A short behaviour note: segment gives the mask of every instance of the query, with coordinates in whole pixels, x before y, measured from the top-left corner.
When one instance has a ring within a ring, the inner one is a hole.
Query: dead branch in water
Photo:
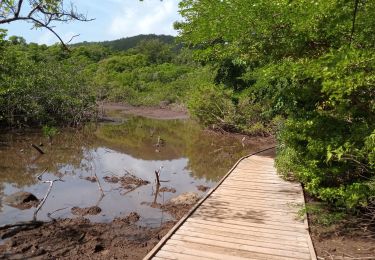
[[[160,184],[160,177],[161,171],[163,167],[164,166],[159,166],[161,167],[157,170],[155,170],[156,181],[159,186]]]
[[[61,179],[49,180],[43,181],[43,183],[48,183],[50,184],[48,189],[45,195],[35,211],[33,215],[33,221],[36,221],[37,214],[41,208],[44,204],[50,193],[53,186],[54,182],[58,181],[62,181],[62,182],[64,181],[60,178]],[[40,175],[38,178],[38,179],[42,179]]]
[[[98,186],[100,192],[102,197],[105,195],[102,187],[98,177],[96,173],[96,171],[95,166],[93,162],[91,162],[91,167],[92,175],[94,175]],[[90,153],[91,159],[92,161],[94,157],[94,156]]]
[[[51,216],[53,214],[57,212],[68,208],[69,207],[63,207],[65,208],[61,208],[53,211],[54,212],[47,213],[47,217],[51,219],[52,221],[56,221],[56,219]]]
[[[96,206],[98,207],[100,203],[104,197],[106,195],[102,194],[101,195],[95,205]]]
[[[142,186],[144,185],[138,185],[134,187],[127,191],[123,193],[119,193],[124,196],[125,195],[132,192]]]
[[[48,169],[49,168],[45,168],[42,172],[42,173],[37,176],[37,179],[41,181],[42,180],[42,176]]]
[[[102,187],[98,177],[97,176],[96,172],[94,170],[94,176],[95,174],[96,181],[98,185],[99,191],[101,192],[101,196],[104,197],[105,195]]]
[[[31,144],[32,147],[36,150],[42,155],[45,154],[43,150],[41,148],[34,144]]]
[[[159,175],[159,171],[155,171],[156,181],[159,186],[160,184]]]

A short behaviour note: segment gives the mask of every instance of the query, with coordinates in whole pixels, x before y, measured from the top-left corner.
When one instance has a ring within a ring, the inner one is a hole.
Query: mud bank
[[[148,228],[139,226],[135,223],[139,218],[138,213],[132,213],[128,216],[123,218],[119,217],[108,223],[93,223],[84,218],[68,219],[56,220],[42,225],[38,227],[32,226],[19,227],[0,231],[0,236],[4,238],[8,237],[3,245],[0,245],[0,259],[98,259],[141,259],[151,250],[176,222],[174,221],[167,222],[157,228]],[[179,215],[183,215],[187,212],[188,208],[179,208],[185,212],[179,212]]]
[[[116,111],[126,115],[140,116],[148,118],[164,120],[181,119],[188,119],[189,115],[187,110],[184,106],[173,105],[153,107],[137,106],[137,107],[125,104],[117,103],[105,103],[100,105],[100,111]]]

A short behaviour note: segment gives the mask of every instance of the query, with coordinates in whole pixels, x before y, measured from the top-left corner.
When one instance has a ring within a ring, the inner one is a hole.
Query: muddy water
[[[32,132],[19,134],[11,133],[0,134],[0,225],[32,219],[35,208],[22,210],[6,205],[2,201],[4,197],[18,191],[29,191],[41,199],[50,185],[37,179],[38,175],[44,171],[42,180],[50,180],[61,178],[64,182],[55,182],[48,199],[38,214],[38,220],[49,220],[48,214],[55,218],[78,217],[71,213],[72,206],[84,207],[99,206],[102,210],[98,215],[84,216],[95,222],[107,222],[135,211],[141,216],[139,225],[157,226],[173,217],[156,207],[152,207],[153,203],[163,204],[171,198],[184,192],[193,191],[202,196],[204,192],[198,190],[197,186],[201,185],[211,187],[225,174],[238,158],[260,147],[243,145],[240,139],[204,131],[195,123],[189,120],[159,120],[136,117],[127,117],[112,123],[89,126],[82,130],[62,130],[52,139],[52,143],[39,132]],[[119,183],[110,183],[105,181],[104,177],[121,177],[130,173],[150,183],[131,190],[123,188]],[[161,187],[173,188],[177,192],[156,192],[155,173],[161,167]],[[97,176],[104,192],[104,197],[101,197],[98,184],[85,178]],[[45,154],[41,156],[30,144],[41,144]]]

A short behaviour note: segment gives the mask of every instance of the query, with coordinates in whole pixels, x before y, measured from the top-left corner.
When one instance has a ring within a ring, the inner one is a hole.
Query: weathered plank
[[[306,221],[301,220],[298,216],[298,210],[305,204],[301,186],[297,183],[287,182],[278,176],[274,167],[274,161],[272,157],[268,156],[253,155],[240,160],[219,183],[214,189],[210,190],[206,197],[201,200],[160,242],[144,259],[232,259],[236,260],[251,259],[317,259],[310,238]]]

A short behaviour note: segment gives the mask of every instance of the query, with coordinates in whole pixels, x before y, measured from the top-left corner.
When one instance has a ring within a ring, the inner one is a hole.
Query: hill
[[[175,40],[175,36],[165,35],[161,35],[150,34],[146,35],[139,35],[131,37],[123,38],[116,40],[111,41],[95,42],[83,42],[71,45],[74,46],[81,46],[98,44],[103,46],[108,47],[116,51],[125,51],[129,49],[133,48],[140,42],[144,40],[147,40],[158,39],[164,43],[171,44],[173,44]]]

